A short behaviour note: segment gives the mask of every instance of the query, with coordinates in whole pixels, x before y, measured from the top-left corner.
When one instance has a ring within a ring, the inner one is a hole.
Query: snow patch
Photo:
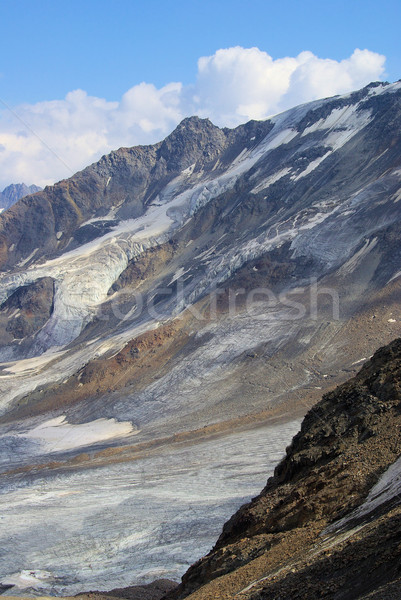
[[[265,152],[272,150],[283,144],[287,144],[299,134],[295,129],[289,128],[288,129],[284,129],[278,132],[275,136],[270,134],[267,136],[268,140],[264,148]],[[275,129],[270,133],[274,133]]]
[[[401,81],[397,81],[396,83],[390,84],[381,83],[380,85],[370,89],[369,92],[369,96],[375,96],[380,95],[384,93],[393,93],[401,89]]]
[[[328,151],[322,156],[310,162],[307,168],[298,175],[296,176],[292,176],[293,181],[297,181],[303,177],[307,175],[317,168],[332,152],[333,151]]]
[[[338,273],[342,275],[352,273],[360,263],[375,247],[377,244],[378,240],[376,237],[371,240],[366,240],[363,246],[339,269]]]
[[[351,363],[351,366],[357,365],[361,363],[362,362],[366,361],[367,359],[368,358],[364,357],[360,359]]]
[[[285,167],[287,168],[282,169],[271,175],[262,181],[249,192],[255,194],[265,189],[271,185],[279,180],[290,172],[292,168]]]
[[[401,275],[401,271],[398,271],[397,273],[390,278],[387,282],[387,284],[388,284],[399,277]]]
[[[40,248],[37,248],[33,250],[33,251],[28,257],[23,260],[19,262],[18,266],[21,267],[25,266],[35,255],[39,249]]]
[[[351,521],[367,516],[380,506],[389,501],[396,499],[398,505],[401,501],[401,457],[399,457],[387,470],[380,478],[378,482],[372,488],[363,504],[347,516],[325,529],[325,532],[329,533],[343,529]]]
[[[296,181],[310,173],[333,152],[335,152],[343,146],[355,135],[369,123],[371,119],[371,112],[368,110],[357,111],[359,104],[351,105],[341,108],[334,109],[326,118],[321,119],[303,131],[302,137],[317,131],[332,130],[326,137],[323,145],[330,149],[327,153],[311,162],[306,169],[297,176],[293,178]]]
[[[168,284],[168,286],[169,286],[176,281],[182,277],[187,271],[182,267],[177,270]]]
[[[101,418],[87,423],[79,424],[69,424],[66,420],[66,416],[60,416],[47,421],[28,431],[17,435],[20,437],[37,440],[41,443],[42,449],[47,452],[63,451],[90,445],[115,438],[124,437],[130,434],[139,432],[134,430],[131,422],[118,422],[115,418],[109,419]]]
[[[54,579],[50,572],[42,570],[22,570],[21,572],[10,575],[1,580],[2,585],[11,585],[15,586],[19,589],[24,589],[32,587],[34,588],[37,587],[43,588],[48,586],[50,581]]]
[[[393,198],[393,202],[396,203],[398,203],[401,199],[401,190],[400,190],[395,194],[394,194]]]
[[[341,126],[344,127],[344,121],[349,120],[351,115],[354,115],[358,105],[351,104],[344,107],[338,108],[333,109],[327,117],[320,119],[308,127],[303,131],[302,136],[303,137],[317,131],[335,128],[341,121]]]
[[[192,175],[193,172],[195,168],[196,164],[196,162],[194,163],[182,171],[182,174],[188,176]]]

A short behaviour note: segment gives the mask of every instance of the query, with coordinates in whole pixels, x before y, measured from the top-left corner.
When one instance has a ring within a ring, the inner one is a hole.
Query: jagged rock
[[[119,219],[135,218],[143,214],[147,206],[168,183],[182,171],[194,164],[196,170],[210,169],[219,156],[226,163],[235,155],[250,133],[254,133],[254,139],[259,141],[272,127],[271,123],[251,123],[233,130],[221,130],[208,120],[191,117],[184,120],[164,141],[152,146],[141,146],[133,148],[122,148],[105,156],[98,162],[78,173],[68,180],[64,180],[54,186],[49,186],[33,197],[25,198],[1,217],[0,224],[0,241],[4,249],[0,262],[1,267],[12,266],[38,248],[37,258],[46,254],[51,256],[63,249],[69,244],[72,249],[71,236],[79,244],[104,234],[104,229],[92,230],[90,236],[79,232],[80,226],[88,219],[101,216],[114,207],[118,209],[116,214]],[[13,245],[13,252],[5,251]]]
[[[0,305],[0,325],[15,339],[21,339],[34,334],[47,322],[51,315],[53,310],[54,292],[54,280],[50,277],[44,277],[30,284],[19,287]]]

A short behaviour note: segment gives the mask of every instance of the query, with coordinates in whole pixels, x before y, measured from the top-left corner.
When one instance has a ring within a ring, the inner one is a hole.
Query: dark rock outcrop
[[[54,290],[54,280],[49,277],[43,277],[30,284],[25,285],[18,288],[7,298],[0,307],[0,333],[2,328],[15,339],[21,339],[34,334],[47,322],[51,315],[53,310]]]
[[[81,594],[75,597],[79,600],[103,600],[120,598],[126,600],[159,600],[169,591],[170,591],[176,587],[176,583],[167,579],[160,579],[149,584],[132,586],[131,587],[114,589],[107,592],[92,592]]]

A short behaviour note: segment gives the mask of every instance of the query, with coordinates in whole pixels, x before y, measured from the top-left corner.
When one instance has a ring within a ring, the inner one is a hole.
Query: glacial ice
[[[2,560],[1,583],[9,582],[19,587],[7,591],[6,595],[21,594],[21,589],[34,590],[43,594],[70,595],[93,589],[108,589],[149,582],[161,576],[178,579],[190,564],[209,550],[223,524],[239,506],[260,491],[275,465],[284,453],[285,445],[300,426],[297,420],[286,424],[266,426],[256,430],[230,434],[216,439],[187,445],[175,445],[134,461],[95,469],[33,476],[22,485],[16,480],[3,479],[0,500],[1,523],[0,544],[9,548]]]

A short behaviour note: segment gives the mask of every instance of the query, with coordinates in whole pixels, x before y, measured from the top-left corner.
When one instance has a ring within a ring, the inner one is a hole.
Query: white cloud
[[[356,49],[350,57],[339,62],[329,59],[320,59],[309,52],[304,52],[299,55],[299,64],[291,75],[290,84],[286,94],[281,100],[283,106],[288,107],[296,103],[300,103],[315,99],[344,93],[358,89],[371,82],[381,78],[384,72],[385,57],[371,51]]]
[[[62,100],[20,105],[11,110],[3,109],[0,113],[0,189],[11,182],[23,182],[45,185],[65,177],[89,164],[114,148],[155,142],[169,133],[181,119],[192,114],[208,117],[219,126],[233,126],[251,119],[262,119],[296,104],[357,89],[374,80],[380,79],[384,72],[385,57],[371,51],[356,49],[350,57],[341,61],[322,59],[307,51],[301,53],[297,56],[274,59],[265,52],[257,48],[234,47],[218,50],[213,56],[199,58],[195,84],[184,86],[180,83],[171,83],[159,89],[148,83],[141,83],[128,90],[119,101],[110,102],[100,98],[88,96],[84,90],[72,91]]]

